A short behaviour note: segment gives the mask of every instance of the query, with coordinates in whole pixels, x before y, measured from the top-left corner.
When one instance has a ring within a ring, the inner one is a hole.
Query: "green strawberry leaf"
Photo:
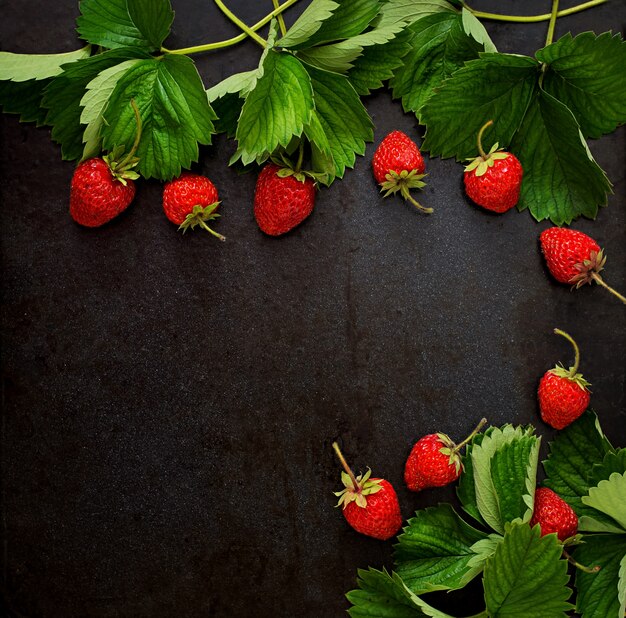
[[[5,81],[0,81],[0,105],[4,113],[16,114],[20,115],[19,122],[35,122],[37,126],[45,125],[47,110],[42,107],[42,101],[45,89],[53,79],[32,80],[19,82]]]
[[[545,485],[554,491],[573,508],[579,517],[587,512],[581,497],[587,495],[590,487],[596,484],[590,485],[589,476],[595,469],[595,464],[601,465],[604,461],[607,454],[615,452],[601,430],[597,416],[593,411],[588,410],[576,421],[557,434],[555,439],[549,444],[549,455],[547,460],[543,461],[543,466],[546,473]]]
[[[575,582],[577,591],[576,610],[585,618],[624,618],[624,604],[626,597],[626,534],[615,535],[611,534],[584,535],[584,543],[576,547],[572,555],[575,560],[586,567],[600,566],[600,570],[595,573],[587,573],[577,569]]]
[[[324,21],[328,20],[339,7],[339,3],[332,0],[313,0],[287,32],[284,36],[277,41],[277,47],[296,49],[301,45],[306,45],[307,41],[321,28]]]
[[[540,530],[538,525],[531,529],[527,524],[517,523],[506,524],[504,539],[497,546],[493,555],[486,562],[484,573],[484,587],[487,612],[490,617],[549,618],[564,617],[572,607],[567,601],[572,591],[566,586],[569,580],[567,573],[567,561],[561,558],[562,548],[555,535],[540,536]]]
[[[573,114],[565,105],[541,89],[531,103],[521,126],[511,144],[511,149],[516,152],[525,172],[518,209],[522,210],[528,208],[536,220],[550,219],[555,225],[569,224],[574,219],[582,215],[594,219],[599,206],[606,206],[607,194],[611,192],[611,184],[603,171],[594,160],[581,133]]]
[[[598,485],[589,489],[588,495],[581,498],[584,505],[591,507],[611,518],[626,532],[626,473],[621,474],[617,472],[613,472],[608,479],[600,481]]]
[[[139,108],[143,123],[142,137],[137,152],[140,160],[137,169],[142,176],[168,180],[180,174],[182,168],[187,168],[198,159],[198,144],[210,144],[215,115],[208,101],[206,92],[192,60],[185,56],[167,55],[160,58],[142,60],[126,71],[117,83],[104,113],[103,146],[108,149],[123,145],[129,150],[136,134],[136,121],[130,102],[133,98]]]
[[[77,19],[77,29],[79,36],[90,43],[107,48],[136,47],[149,51],[159,50],[170,29],[174,15],[169,0],[81,0],[80,5],[81,16]]]
[[[506,54],[485,53],[478,59],[469,61],[444,82],[440,89],[429,98],[421,109],[420,120],[427,128],[423,147],[434,156],[450,157],[455,156],[459,161],[477,155],[476,139],[479,130],[490,118],[496,121],[484,138],[488,139],[487,147],[496,142],[505,147],[511,142],[522,121],[535,90],[539,64],[529,57]]]
[[[365,151],[365,141],[373,141],[373,123],[354,88],[346,77],[305,65],[311,81],[317,118],[326,136],[335,165],[335,175],[340,178],[344,175],[346,167],[353,168],[357,154],[363,155]],[[316,144],[323,152],[326,144],[316,140]]]
[[[330,45],[324,45],[303,50],[297,53],[297,57],[304,62],[320,69],[345,74],[353,67],[355,61],[362,53],[363,48],[360,46],[355,46],[349,41],[343,41],[339,43]]]
[[[612,132],[616,127],[626,122],[626,44],[620,35],[607,32],[596,37],[593,32],[586,32],[574,37],[569,32],[556,42],[537,52],[536,56],[538,60],[548,65],[543,84],[544,90],[566,105],[570,109],[580,126],[582,132],[585,137],[597,138],[604,134]]]
[[[482,23],[469,11],[464,6],[461,13],[463,28],[466,34],[471,37],[484,48],[484,52],[497,52],[496,47]]]
[[[590,487],[596,485],[601,481],[607,479],[615,472],[622,474],[626,472],[626,447],[615,451],[609,451],[604,457],[601,463],[597,463],[593,465],[589,478]]]
[[[414,23],[418,20],[434,13],[443,12],[451,12],[456,10],[452,4],[446,0],[389,0],[382,6],[379,17],[375,23],[375,28],[384,31],[388,29],[394,29],[397,33],[406,26]]]
[[[502,534],[505,528],[505,524],[518,518],[528,522],[532,515],[540,439],[532,435],[532,430],[506,425],[501,429],[495,428],[492,432],[484,437],[481,443],[473,446],[471,454],[477,506],[485,522],[494,530]]]
[[[442,504],[419,511],[409,520],[393,550],[397,573],[411,590],[416,594],[437,590],[461,588],[482,570],[482,563],[472,569],[467,564],[478,554],[472,548],[477,542],[486,539],[487,535],[473,528],[464,522],[449,504]]]
[[[352,606],[347,613],[353,618],[415,618],[426,616],[433,618],[453,618],[432,607],[410,591],[397,573],[390,574],[385,570],[379,571],[370,567],[370,570],[358,570],[358,589],[353,590],[345,595]]]
[[[443,12],[431,15],[419,20],[407,29],[413,35],[409,41],[411,48],[389,84],[393,90],[393,98],[402,98],[402,104],[405,111],[413,111],[419,114],[419,110],[438,87],[468,60],[478,58],[480,52],[484,51],[484,46],[465,32],[462,14]]]
[[[81,123],[82,110],[80,102],[86,91],[87,86],[99,73],[125,60],[148,57],[146,53],[140,50],[131,48],[122,48],[109,51],[87,58],[82,59],[63,66],[63,72],[56,76],[45,89],[42,101],[42,106],[48,109],[45,122],[53,126],[52,133],[53,140],[61,144],[63,160],[77,160],[81,158],[83,153],[83,135],[85,127]]]
[[[89,56],[92,48],[88,45],[78,50],[57,54],[19,54],[8,52],[0,52],[0,81],[24,82],[32,80],[43,80],[61,74],[63,66]]]

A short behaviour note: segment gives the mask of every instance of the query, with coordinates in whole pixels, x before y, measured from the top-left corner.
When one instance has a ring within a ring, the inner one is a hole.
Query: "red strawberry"
[[[523,170],[520,161],[512,154],[498,149],[498,143],[494,144],[489,152],[485,152],[482,146],[482,136],[485,130],[494,123],[490,120],[479,131],[477,142],[479,154],[465,169],[464,182],[466,194],[478,205],[488,210],[498,213],[506,212],[518,203],[523,174]]]
[[[544,421],[555,429],[562,429],[574,421],[587,409],[590,400],[589,383],[577,372],[580,360],[580,354],[578,346],[572,337],[559,329],[554,329],[555,333],[563,336],[573,345],[575,353],[575,362],[573,367],[566,369],[559,364],[544,374],[540,381],[538,392],[538,397],[541,416]]]
[[[189,228],[193,229],[198,225],[224,242],[225,237],[211,229],[205,222],[221,216],[215,212],[219,205],[217,190],[211,181],[206,177],[188,172],[184,172],[181,176],[167,183],[163,191],[163,208],[166,216],[173,223],[177,224],[183,233]]]
[[[534,511],[530,523],[531,528],[539,523],[542,536],[552,533],[556,533],[559,540],[564,541],[576,534],[578,527],[578,519],[576,514],[570,506],[552,490],[544,487],[536,489],[535,496]]]
[[[129,171],[125,171],[120,174],[116,173],[109,162],[102,158],[91,158],[79,164],[75,171],[71,182],[70,203],[70,215],[78,224],[89,227],[97,227],[106,223],[124,211],[131,203],[135,195],[135,185],[132,179],[138,176],[132,171],[133,176],[128,176]]]
[[[256,183],[254,205],[254,215],[260,229],[265,233],[271,236],[279,236],[293,229],[310,215],[315,205],[316,189],[314,181],[303,172],[286,167],[281,167],[273,163],[268,163],[261,172]]]
[[[568,284],[578,288],[585,284],[590,284],[594,281],[619,298],[622,302],[626,303],[626,298],[605,283],[599,273],[604,267],[606,260],[606,256],[595,240],[583,233],[575,230],[556,227],[552,227],[543,231],[540,236],[540,244],[550,272],[557,281]]]
[[[397,534],[402,524],[402,518],[397,494],[390,483],[384,479],[370,478],[371,472],[369,468],[365,475],[355,476],[345,460],[337,444],[332,443],[345,471],[341,475],[345,488],[341,491],[334,494],[340,497],[337,507],[343,505],[343,515],[352,528],[358,532],[377,539],[386,540]]]
[[[445,434],[440,433],[427,435],[421,438],[413,447],[405,465],[404,480],[409,489],[416,492],[431,487],[442,487],[456,480],[460,475],[462,467],[460,449],[471,440],[487,421],[483,418],[477,427],[464,441],[457,445]]]
[[[377,182],[381,187],[381,192],[385,191],[384,198],[393,193],[400,192],[404,199],[409,201],[421,211],[427,213],[432,213],[434,209],[421,206],[410,194],[410,189],[424,187],[425,163],[417,145],[405,133],[398,131],[393,131],[386,136],[380,144],[375,152],[372,162],[374,176]]]

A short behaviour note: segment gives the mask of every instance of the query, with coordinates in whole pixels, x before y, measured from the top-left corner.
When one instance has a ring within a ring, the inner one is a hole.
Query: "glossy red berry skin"
[[[218,191],[211,181],[204,176],[187,172],[184,172],[181,176],[167,183],[163,191],[163,207],[166,217],[174,224],[181,225],[192,211],[194,206],[198,205],[205,207],[218,201]]]
[[[414,445],[408,458],[405,467],[404,477],[407,487],[413,491],[420,491],[427,488],[445,486],[459,478],[461,468],[450,462],[450,455],[443,454],[439,450],[447,446],[441,439],[438,434],[431,434],[423,437]]]
[[[397,534],[402,525],[402,517],[397,495],[392,485],[384,479],[380,479],[380,490],[367,496],[367,506],[359,507],[355,501],[349,502],[343,510],[344,517],[353,529],[362,534],[381,540],[386,540]],[[370,479],[377,482],[379,479]]]
[[[601,249],[594,239],[579,231],[565,228],[551,227],[540,234],[540,243],[549,271],[556,280],[562,283],[572,283],[574,278],[580,275],[581,271],[576,266],[592,259],[591,253],[599,254]]]
[[[476,170],[464,171],[464,182],[466,194],[474,203],[492,212],[503,213],[515,206],[519,200],[520,192],[523,176],[522,166],[518,159],[512,153],[502,153],[508,155],[503,159],[493,159],[493,167],[488,167],[486,172],[480,176],[476,176]]]
[[[538,398],[541,416],[544,422],[556,429],[563,429],[582,415],[589,405],[590,399],[590,393],[588,389],[582,387],[574,381],[554,374],[552,371],[547,371],[541,379],[538,390]]]
[[[315,204],[316,192],[315,184],[311,178],[305,178],[303,182],[292,176],[282,178],[276,174],[282,168],[270,162],[263,169],[259,175],[255,189],[254,210],[254,215],[260,229],[265,233],[271,236],[277,236],[287,233],[305,220],[312,212]]]
[[[564,541],[577,533],[578,525],[578,519],[573,509],[561,498],[553,491],[548,488],[537,488],[535,495],[534,511],[530,522],[531,528],[539,523],[541,531],[541,536],[552,533],[556,533],[559,540]]]
[[[425,163],[417,145],[404,133],[400,131],[393,131],[386,136],[380,144],[375,152],[372,162],[373,172],[377,183],[382,185],[386,180],[386,176],[391,170],[399,174],[404,170],[409,171],[416,170],[417,174],[423,174],[425,170]]]
[[[130,179],[126,179],[126,185],[114,177],[108,164],[102,158],[91,158],[79,164],[72,177],[70,195],[70,216],[79,224],[88,227],[98,227],[110,221],[126,209],[134,198],[136,189],[134,182]]]

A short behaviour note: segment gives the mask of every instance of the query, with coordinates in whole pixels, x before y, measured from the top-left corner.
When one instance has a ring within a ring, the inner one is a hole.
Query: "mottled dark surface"
[[[71,163],[62,162],[48,130],[19,125],[15,117],[1,116],[2,409],[2,591],[7,614],[32,617],[335,617],[348,607],[343,595],[354,586],[357,567],[391,565],[391,545],[361,537],[349,529],[333,505],[340,475],[330,445],[338,437],[357,470],[368,466],[397,486],[404,515],[453,496],[446,489],[409,495],[402,483],[403,463],[415,438],[440,429],[459,439],[484,415],[493,423],[535,423],[546,441],[553,434],[539,420],[534,392],[540,375],[557,361],[571,362],[569,345],[550,331],[557,326],[575,335],[583,352],[583,371],[593,385],[592,402],[610,439],[626,445],[625,386],[626,323],[624,306],[600,289],[569,290],[550,281],[538,251],[537,236],[548,224],[537,224],[528,213],[492,216],[470,205],[461,192],[461,167],[452,161],[428,160],[429,183],[420,200],[437,211],[425,218],[397,199],[381,200],[369,169],[374,143],[342,181],[320,192],[315,212],[298,230],[279,240],[262,236],[251,216],[255,175],[240,176],[226,165],[235,145],[221,136],[203,152],[197,169],[211,177],[221,192],[223,218],[214,226],[229,239],[223,244],[200,232],[182,236],[162,215],[158,182],[142,182],[134,205],[121,217],[99,230],[81,229],[67,216]],[[54,52],[75,49],[75,1],[4,3],[0,11],[0,49],[21,52]],[[593,235],[608,252],[606,280],[626,290],[626,134],[623,129],[590,145],[616,188],[596,222],[578,221],[575,227]],[[237,32],[207,0],[173,0],[177,14],[169,48],[232,37]],[[196,60],[207,85],[256,64],[260,50],[251,42]],[[394,128],[419,138],[414,119],[384,92],[366,99],[376,126],[376,142]],[[559,22],[556,33],[625,29],[624,5],[617,1]],[[531,54],[545,39],[546,26],[488,25],[499,49]],[[483,609],[479,581],[462,593],[440,594],[433,603],[452,613],[471,614]],[[228,3],[251,24],[271,9],[270,1]],[[525,12],[549,11],[549,3],[492,2],[479,8]]]

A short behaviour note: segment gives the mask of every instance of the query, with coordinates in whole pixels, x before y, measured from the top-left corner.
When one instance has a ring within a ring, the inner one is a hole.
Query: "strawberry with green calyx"
[[[397,534],[402,525],[402,518],[397,494],[390,483],[384,479],[372,478],[370,469],[364,474],[356,477],[348,465],[335,441],[333,447],[344,469],[341,476],[345,488],[341,491],[334,494],[340,498],[337,506],[341,506],[345,519],[354,530],[365,535],[381,540],[386,540]]]
[[[425,176],[425,163],[417,145],[404,133],[400,131],[393,131],[384,138],[376,150],[372,160],[372,166],[375,179],[380,186],[385,197],[399,192],[405,200],[410,201],[419,211],[431,214],[434,209],[424,207],[413,198],[410,193],[410,189],[420,189],[427,185],[422,181]]]
[[[71,183],[70,200],[70,215],[79,224],[88,227],[98,227],[106,223],[124,211],[131,203],[135,195],[135,185],[133,181],[141,177],[133,169],[140,160],[134,156],[140,142],[142,129],[141,117],[135,101],[130,99],[137,125],[136,134],[132,148],[124,158],[120,159],[124,150],[123,144],[115,148],[112,152],[102,157],[90,158],[80,163],[74,172]]]
[[[206,222],[218,218],[219,214],[215,212],[219,205],[217,189],[209,179],[204,176],[185,171],[181,176],[167,183],[163,191],[163,209],[168,219],[179,226],[183,233],[198,226],[216,237],[221,241],[225,242],[226,238],[209,227]]]
[[[502,213],[507,211],[518,203],[523,175],[523,170],[520,162],[513,154],[500,150],[497,141],[488,152],[485,152],[482,145],[482,136],[486,129],[494,124],[490,119],[480,130],[477,137],[478,157],[470,159],[471,163],[465,167],[464,180],[466,194],[478,205],[493,212]]]
[[[562,429],[570,424],[583,414],[589,404],[590,398],[589,383],[578,371],[580,360],[580,351],[575,341],[570,335],[559,329],[554,329],[554,333],[563,336],[572,344],[575,354],[575,365],[566,370],[560,363],[545,373],[540,382],[538,390],[538,398],[541,417],[547,424],[556,429]]]
[[[565,228],[552,227],[543,231],[540,236],[540,245],[549,270],[553,277],[561,283],[570,284],[577,289],[583,285],[595,282],[606,289],[626,304],[626,298],[621,294],[605,283],[600,273],[604,268],[606,257],[603,251],[594,239],[579,231]]]
[[[457,445],[445,434],[439,433],[427,435],[419,439],[412,449],[405,466],[404,478],[407,486],[411,491],[420,491],[427,488],[444,486],[456,480],[460,476],[462,465],[460,450],[480,431],[487,421],[484,417],[477,426],[467,438]]]

